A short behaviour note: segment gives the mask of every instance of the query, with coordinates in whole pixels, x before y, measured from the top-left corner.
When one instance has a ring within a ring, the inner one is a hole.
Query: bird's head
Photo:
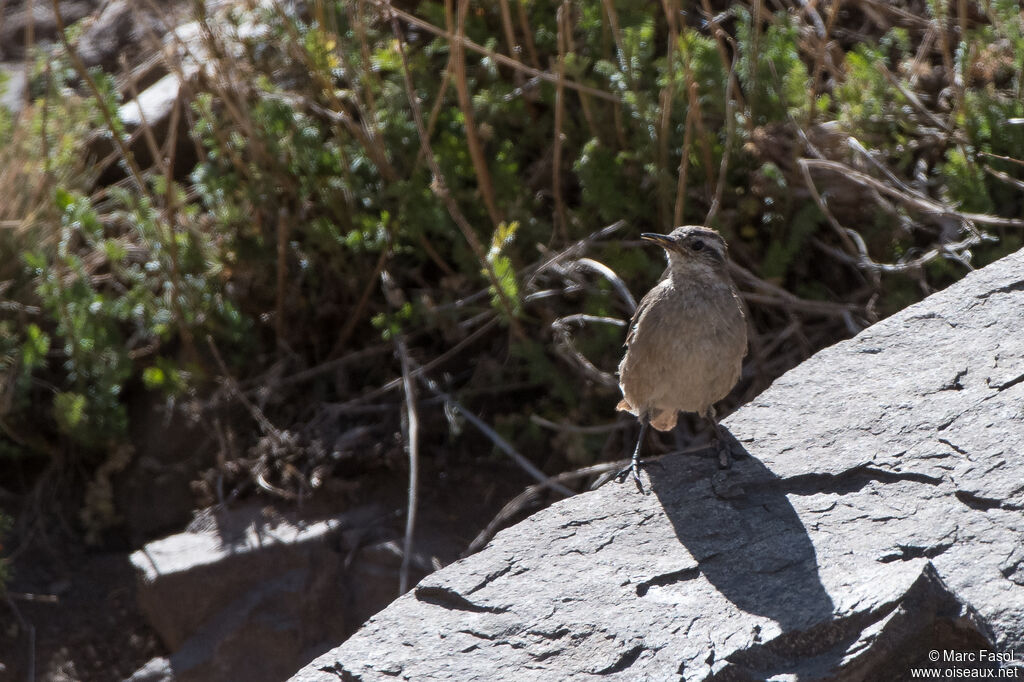
[[[681,274],[704,272],[719,272],[725,269],[727,256],[727,246],[725,241],[716,230],[700,226],[681,226],[666,235],[654,233],[643,233],[640,238],[657,244],[666,250],[668,257],[670,269]]]

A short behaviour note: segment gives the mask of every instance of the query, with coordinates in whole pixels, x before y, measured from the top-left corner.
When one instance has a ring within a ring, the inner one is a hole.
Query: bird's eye
[[[691,247],[693,251],[701,251],[705,245],[703,241],[700,240],[696,240],[692,243]]]

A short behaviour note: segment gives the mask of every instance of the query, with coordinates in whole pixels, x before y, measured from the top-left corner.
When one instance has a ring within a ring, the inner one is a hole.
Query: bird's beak
[[[675,241],[671,236],[655,233],[641,233],[641,239],[655,243],[665,248],[671,248],[675,246]]]

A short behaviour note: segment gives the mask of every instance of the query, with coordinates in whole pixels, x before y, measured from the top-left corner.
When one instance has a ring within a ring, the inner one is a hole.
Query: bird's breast
[[[676,288],[670,280],[664,280],[645,297],[631,333],[627,351],[620,365],[620,384],[627,401],[636,407],[702,412],[727,394],[737,381],[746,347],[746,326],[739,303],[729,286]]]

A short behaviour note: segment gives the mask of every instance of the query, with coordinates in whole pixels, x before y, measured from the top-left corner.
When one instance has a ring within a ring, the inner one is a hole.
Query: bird
[[[619,484],[631,475],[642,494],[640,453],[649,426],[668,432],[676,426],[679,411],[696,413],[710,422],[713,430],[712,445],[718,452],[720,467],[730,467],[730,456],[715,415],[714,404],[726,396],[738,382],[747,348],[747,327],[741,299],[728,271],[728,253],[726,241],[716,230],[700,226],[680,226],[668,234],[642,233],[641,239],[662,246],[667,255],[668,266],[660,281],[644,296],[634,312],[625,341],[626,351],[618,368],[619,384],[623,397],[616,409],[634,414],[640,421],[640,434],[629,465],[615,475]]]

